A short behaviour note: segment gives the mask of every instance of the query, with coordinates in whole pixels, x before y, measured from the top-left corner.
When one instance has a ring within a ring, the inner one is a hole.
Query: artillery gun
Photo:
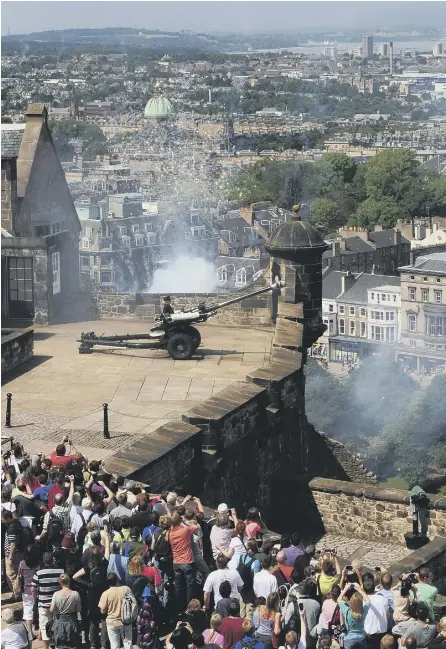
[[[237,302],[271,291],[279,294],[284,283],[276,280],[272,285],[231,299],[214,305],[199,304],[196,308],[175,312],[171,314],[161,314],[157,319],[154,326],[146,333],[139,334],[105,335],[97,335],[93,332],[82,332],[79,340],[79,354],[92,353],[94,346],[125,348],[166,349],[170,357],[175,360],[187,360],[191,358],[201,343],[201,336],[199,330],[192,325],[205,322],[219,310]],[[139,340],[146,342],[135,342]]]

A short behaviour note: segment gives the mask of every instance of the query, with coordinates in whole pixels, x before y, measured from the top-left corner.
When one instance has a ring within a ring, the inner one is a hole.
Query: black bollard
[[[11,427],[11,409],[12,393],[7,392],[7,397],[6,409],[5,422],[5,426],[7,427]]]
[[[103,407],[103,429],[104,439],[110,439],[109,427],[108,416],[108,404],[104,402]]]

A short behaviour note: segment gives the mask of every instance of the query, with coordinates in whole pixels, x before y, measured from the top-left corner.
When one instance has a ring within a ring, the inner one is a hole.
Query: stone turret
[[[326,328],[322,320],[322,255],[329,247],[323,239],[319,231],[308,221],[302,221],[299,214],[299,206],[294,206],[292,217],[276,229],[265,247],[271,257],[271,275],[273,279],[277,276],[287,284],[284,293],[284,301],[293,304],[303,303],[304,317],[304,335],[303,346],[306,351],[322,335]]]

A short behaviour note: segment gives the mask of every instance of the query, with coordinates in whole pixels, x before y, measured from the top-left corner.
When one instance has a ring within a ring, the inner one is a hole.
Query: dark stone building
[[[61,318],[68,304],[72,306],[79,289],[79,265],[78,240],[80,225],[64,174],[56,153],[47,121],[47,110],[43,104],[30,104],[26,113],[26,122],[22,124],[2,124],[1,160],[2,182],[2,314],[3,322],[13,326],[35,322],[44,324]]]
[[[388,275],[398,275],[398,267],[409,263],[410,247],[410,241],[403,236],[399,230],[382,230],[381,226],[376,226],[375,231],[370,232],[363,228],[353,227],[345,227],[340,229],[341,239],[333,241],[332,248],[324,253],[322,263],[324,269],[328,267],[338,271],[349,271],[353,273],[374,273]]]

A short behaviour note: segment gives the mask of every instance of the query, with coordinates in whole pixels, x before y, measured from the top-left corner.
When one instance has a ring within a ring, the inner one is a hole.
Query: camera
[[[299,610],[302,612],[304,611],[304,607],[303,603],[300,602],[298,605],[299,606]]]

